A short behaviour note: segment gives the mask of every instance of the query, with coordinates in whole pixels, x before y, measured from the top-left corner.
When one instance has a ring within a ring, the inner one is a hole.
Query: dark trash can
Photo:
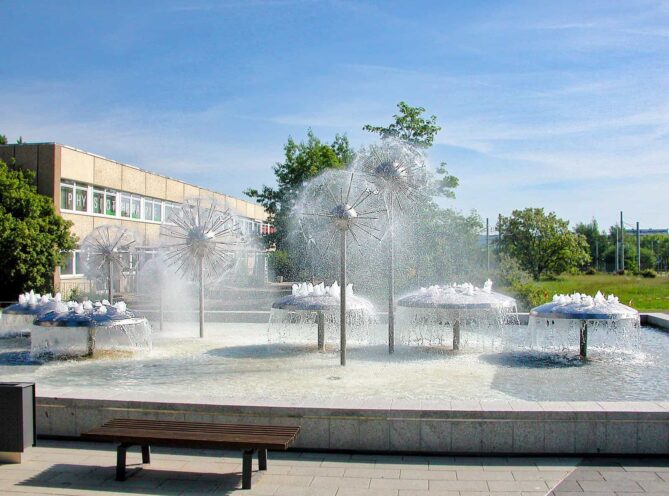
[[[0,463],[21,463],[22,455],[26,448],[34,446],[36,441],[35,404],[35,384],[27,382],[18,382],[4,383],[0,382]]]

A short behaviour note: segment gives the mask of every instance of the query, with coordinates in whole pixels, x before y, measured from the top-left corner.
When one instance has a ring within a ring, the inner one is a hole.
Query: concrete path
[[[135,448],[128,456],[131,474],[126,482],[114,482],[115,449],[112,445],[61,441],[41,441],[39,446],[30,450],[21,465],[0,465],[0,495],[94,495],[103,496],[119,494],[190,495],[212,494],[223,495],[349,496],[356,495],[383,496],[543,496],[548,494],[558,496],[650,496],[669,495],[669,458],[625,459],[621,458],[499,457],[425,457],[312,453],[300,452],[270,453],[269,471],[254,478],[254,488],[250,491],[239,490],[241,463],[241,455],[235,452],[154,449],[151,464],[141,469],[139,452]]]

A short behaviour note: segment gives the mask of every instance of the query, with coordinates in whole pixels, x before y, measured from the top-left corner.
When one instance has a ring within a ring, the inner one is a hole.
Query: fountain
[[[346,364],[347,282],[347,242],[349,235],[358,247],[362,247],[361,238],[371,238],[380,241],[380,229],[376,224],[380,219],[380,214],[386,215],[386,208],[380,201],[378,193],[364,182],[356,173],[349,171],[332,170],[315,177],[305,186],[296,205],[296,211],[299,221],[305,228],[307,235],[313,238],[317,244],[323,247],[322,253],[327,254],[338,236],[339,238],[340,296],[339,301],[340,319],[340,362],[342,366]]]
[[[243,246],[244,240],[237,221],[228,210],[222,210],[214,199],[195,198],[184,202],[178,209],[174,209],[161,227],[161,234],[165,240],[164,250],[166,263],[175,267],[176,271],[196,282],[199,288],[199,337],[204,338],[204,318],[205,286],[206,282],[215,282],[236,265],[237,252]]]
[[[587,358],[589,341],[592,345],[593,338],[603,345],[621,347],[631,346],[638,341],[640,322],[639,313],[631,307],[621,304],[618,298],[613,295],[605,297],[600,291],[594,297],[578,293],[570,295],[554,295],[553,301],[531,309],[529,325],[531,330],[533,346],[539,346],[539,340],[544,341],[540,347],[544,349],[558,348],[567,349],[568,345],[559,342],[565,339],[574,340],[573,336],[578,332],[579,340],[579,354],[582,359]]]
[[[103,225],[95,229],[85,237],[81,245],[82,257],[84,264],[84,271],[88,278],[93,280],[101,275],[105,277],[107,289],[107,300],[113,304],[113,277],[116,270],[123,276],[129,267],[129,255],[135,240],[133,233],[127,229],[112,225]]]
[[[395,214],[395,206],[403,213],[404,209],[419,200],[422,190],[428,185],[428,176],[424,156],[414,147],[402,141],[391,138],[385,138],[380,145],[374,145],[359,156],[354,165],[354,169],[359,170],[366,175],[382,195],[387,209],[388,217],[388,346],[389,354],[394,352],[395,336],[395,223],[397,218]]]
[[[401,341],[407,344],[443,345],[447,340],[444,334],[444,329],[450,329],[449,335],[452,335],[452,350],[460,350],[462,342],[462,326],[468,324],[478,327],[486,323],[499,328],[507,322],[509,315],[516,312],[516,304],[513,298],[492,291],[492,282],[488,279],[481,289],[469,283],[442,286],[434,285],[398,299],[399,314],[402,325]]]
[[[292,294],[275,301],[272,305],[269,328],[269,340],[283,342],[289,340],[297,340],[302,341],[312,334],[313,324],[316,324],[318,351],[324,351],[325,342],[335,338],[340,317],[340,288],[336,281],[330,286],[326,286],[322,283],[315,285],[306,282],[292,285]],[[353,294],[352,284],[349,284],[346,289],[347,300],[346,309],[347,331],[353,331],[354,340],[362,342],[366,341],[365,331],[371,323],[377,322],[373,304],[362,297]],[[328,331],[326,339],[326,328]]]
[[[50,294],[40,295],[32,290],[23,294],[18,296],[18,303],[13,304],[4,309],[0,318],[0,337],[11,337],[17,335],[30,334],[35,318],[54,309],[57,304],[61,301],[61,296],[59,292],[53,298]]]
[[[58,302],[53,309],[37,318],[31,337],[31,355],[36,356],[75,357],[82,356],[92,356],[99,352],[114,351],[136,351],[152,349],[151,328],[147,319],[135,316],[122,301],[112,305],[106,300],[94,303],[86,299],[83,303],[71,302]]]

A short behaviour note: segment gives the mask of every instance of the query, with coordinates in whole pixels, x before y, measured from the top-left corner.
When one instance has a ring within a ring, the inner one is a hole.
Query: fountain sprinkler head
[[[243,244],[244,239],[236,219],[228,210],[224,210],[212,199],[197,198],[187,200],[166,219],[167,223],[161,226],[161,234],[165,240],[164,244],[165,260],[167,264],[175,267],[177,271],[193,280],[198,280],[201,267],[205,279],[217,279],[234,267],[237,258],[236,253]]]
[[[129,267],[130,259],[125,256],[132,252],[135,241],[134,234],[129,229],[111,225],[104,225],[96,228],[83,239],[81,246],[82,257],[84,264],[84,272],[91,280],[101,274],[109,276],[108,271],[111,269],[119,274],[124,275]]]
[[[357,211],[348,204],[338,204],[330,211],[335,227],[340,231],[348,231],[352,226],[352,224],[358,216]]]
[[[372,146],[358,157],[354,165],[354,169],[366,175],[371,183],[375,185],[384,196],[390,196],[386,200],[393,200],[402,209],[404,203],[417,201],[419,193],[428,185],[428,176],[424,156],[416,147],[396,139],[385,138],[380,144]]]

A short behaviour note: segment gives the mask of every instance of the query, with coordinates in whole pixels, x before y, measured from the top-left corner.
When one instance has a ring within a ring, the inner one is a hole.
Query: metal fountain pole
[[[388,314],[388,337],[389,353],[394,354],[394,339],[395,317],[394,313],[395,308],[394,301],[394,211],[394,197],[391,193],[390,197],[389,218],[390,225],[389,238],[389,291]]]
[[[113,262],[111,258],[110,257],[107,263],[108,263],[108,299],[110,304],[113,304]]]
[[[205,307],[204,302],[204,257],[200,257],[199,264],[199,334],[200,338],[204,338],[204,311]]]
[[[346,245],[346,230],[342,230],[340,233],[340,278],[341,282],[340,291],[340,364],[345,367],[346,363]]]

